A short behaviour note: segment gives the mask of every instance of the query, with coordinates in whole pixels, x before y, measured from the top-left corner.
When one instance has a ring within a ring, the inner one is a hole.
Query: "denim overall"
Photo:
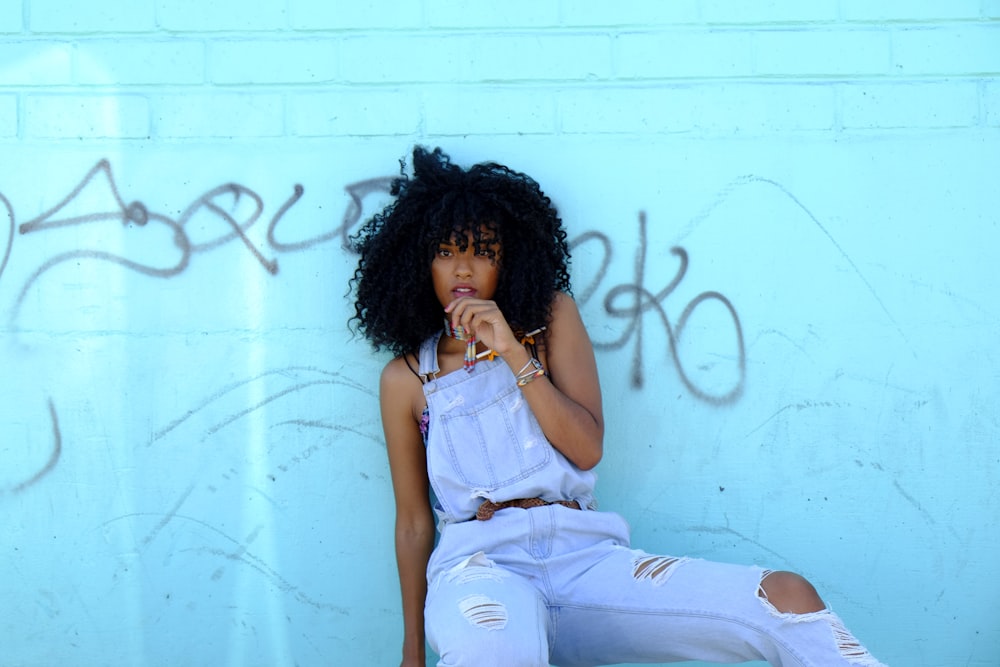
[[[722,663],[762,660],[782,666],[880,665],[829,610],[799,615],[778,612],[760,593],[760,583],[769,572],[758,568],[648,554],[630,547],[628,524],[618,514],[594,511],[594,473],[577,469],[545,439],[508,366],[501,360],[477,362],[471,372],[460,370],[438,377],[437,335],[425,342],[418,355],[429,417],[426,459],[441,536],[428,565],[425,619],[428,641],[440,658],[439,667],[562,667],[697,660]],[[577,500],[580,510],[554,504],[530,509],[501,509],[485,522],[473,518],[484,499],[496,502],[537,497],[547,500]]]

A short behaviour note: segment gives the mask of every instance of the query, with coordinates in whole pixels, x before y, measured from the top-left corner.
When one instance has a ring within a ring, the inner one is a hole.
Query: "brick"
[[[265,31],[272,32],[286,28],[287,18],[284,0],[155,0],[158,24],[162,29],[198,32],[202,31]]]
[[[989,126],[994,127],[1000,126],[1000,83],[992,82],[984,85],[982,97],[983,101],[984,123]]]
[[[754,69],[757,74],[776,75],[814,76],[819,77],[886,74],[890,71],[890,38],[888,32],[881,30],[771,30],[756,33],[754,41]]]
[[[649,33],[622,33],[615,43],[615,73],[620,78],[696,78],[744,76],[752,73],[752,34],[742,31],[693,30]]]
[[[23,14],[21,2],[5,2],[0,4],[0,33],[18,33],[22,31],[23,27]]]
[[[833,86],[777,83],[773,84],[748,83],[697,87],[698,96],[695,102],[695,125],[699,130],[712,133],[728,133],[740,135],[769,133],[783,131],[816,131],[833,129],[836,121],[836,94]]]
[[[75,81],[82,84],[184,84],[203,83],[205,79],[205,62],[204,47],[201,42],[181,40],[157,41],[131,39],[127,40],[96,40],[79,42],[74,52]]]
[[[961,26],[952,28],[912,29],[900,30],[894,33],[892,40],[894,71],[899,74],[912,75],[975,75],[1000,73],[1000,26]]]
[[[931,83],[913,83],[854,85],[843,85],[840,90],[840,109],[841,123],[845,129],[862,129],[949,128],[973,126],[978,122],[978,91],[975,82],[951,82]]]
[[[646,134],[690,132],[695,124],[695,102],[697,95],[694,86],[667,86],[639,88],[601,86],[603,87],[569,91],[560,95],[558,102],[559,126],[563,133],[599,133]]]
[[[580,26],[610,27],[627,26],[648,27],[654,25],[667,25],[681,23],[696,23],[700,21],[700,2],[696,0],[672,0],[665,2],[651,2],[647,0],[616,0],[612,2],[581,2],[577,0],[563,0],[562,15],[562,25],[571,27]]]
[[[528,27],[535,28],[558,25],[559,21],[559,8],[556,2],[539,2],[535,0],[507,0],[503,2],[481,2],[481,0],[451,0],[447,2],[430,2],[425,5],[427,25],[431,27],[464,28],[485,28],[490,29],[518,27]]]
[[[18,135],[17,110],[17,99],[16,95],[0,95],[0,138],[14,138]]]
[[[29,7],[28,24],[31,31],[37,33],[55,32],[64,33],[129,32],[139,32],[155,30],[156,20],[152,0],[102,0],[94,2],[65,2],[65,0],[24,0]]]
[[[568,93],[560,97],[560,121],[562,131],[569,133],[613,133],[634,134],[695,132],[752,135],[780,131],[805,131],[828,130],[835,125],[835,95],[832,87],[823,85],[734,83],[623,89],[603,88],[590,91]]]
[[[2,41],[0,45],[0,81],[7,86],[39,86],[67,84],[72,83],[72,71],[71,44],[45,41]]]
[[[546,35],[521,35],[502,34],[481,37],[477,40],[471,60],[471,79],[481,81],[557,80],[605,79],[611,75],[611,40],[608,36]]]
[[[424,103],[425,115],[424,131],[429,134],[439,135],[494,134],[526,134],[555,133],[555,105],[551,94],[547,91],[540,91],[521,86],[514,88],[487,91],[477,87],[463,87],[452,90],[436,90],[426,94]]]
[[[713,24],[771,24],[813,22],[830,22],[838,20],[838,7],[837,0],[810,0],[806,3],[799,0],[758,0],[750,2],[742,2],[730,0],[701,0],[700,5],[702,22]]]
[[[945,2],[938,0],[879,0],[875,3],[871,0],[840,0],[841,8],[841,19],[848,21],[867,21],[896,22],[957,19],[971,19],[980,17],[982,0],[949,0]]]
[[[340,46],[340,70],[341,80],[352,82],[381,82],[404,83],[443,81],[466,81],[470,79],[472,68],[470,62],[474,54],[474,36],[421,35],[417,36],[375,36],[345,39]]]
[[[284,104],[281,96],[276,94],[244,93],[193,93],[157,96],[151,100],[153,132],[155,136],[163,138],[272,137],[281,136],[284,132]]]
[[[305,83],[333,81],[337,76],[337,44],[331,39],[320,40],[246,41],[218,41],[210,44],[208,50],[208,77],[212,83]]]
[[[37,138],[146,138],[149,134],[149,108],[146,98],[138,95],[28,95],[24,101],[24,133],[26,137]]]
[[[374,91],[359,90],[291,95],[288,104],[289,133],[294,136],[349,136],[408,135],[416,133],[420,127],[421,117],[419,96],[413,92],[380,90]]]
[[[296,29],[305,30],[331,30],[377,29],[382,30],[423,28],[423,9],[424,3],[411,0],[356,0],[338,2],[318,0],[288,0],[291,26]]]

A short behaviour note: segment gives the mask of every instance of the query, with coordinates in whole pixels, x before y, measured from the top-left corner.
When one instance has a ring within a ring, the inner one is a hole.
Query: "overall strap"
[[[425,340],[421,345],[418,356],[419,366],[418,374],[423,378],[425,382],[435,378],[439,371],[437,356],[437,350],[439,339],[442,334],[440,332]]]

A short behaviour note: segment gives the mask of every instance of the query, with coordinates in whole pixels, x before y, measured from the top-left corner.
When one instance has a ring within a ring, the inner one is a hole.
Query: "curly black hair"
[[[433,288],[430,265],[440,243],[464,239],[471,233],[475,244],[499,240],[501,249],[497,290],[493,298],[515,330],[530,331],[548,323],[556,291],[570,292],[569,253],[565,229],[552,202],[531,177],[494,162],[479,163],[466,170],[452,163],[439,147],[431,151],[419,146],[413,149],[412,178],[403,173],[392,184],[391,193],[396,199],[369,220],[350,238],[361,258],[350,282],[356,296],[352,325],[378,350],[385,348],[397,355],[416,351],[424,340],[442,328],[444,314]]]

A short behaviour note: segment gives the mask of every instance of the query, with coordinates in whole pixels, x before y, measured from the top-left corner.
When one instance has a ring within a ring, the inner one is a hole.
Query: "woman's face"
[[[467,233],[464,239],[454,238],[439,244],[431,264],[431,271],[435,294],[444,308],[456,299],[465,297],[489,300],[493,298],[497,287],[499,276],[499,264],[501,257],[501,246],[495,235],[484,231],[477,242],[471,232]]]

